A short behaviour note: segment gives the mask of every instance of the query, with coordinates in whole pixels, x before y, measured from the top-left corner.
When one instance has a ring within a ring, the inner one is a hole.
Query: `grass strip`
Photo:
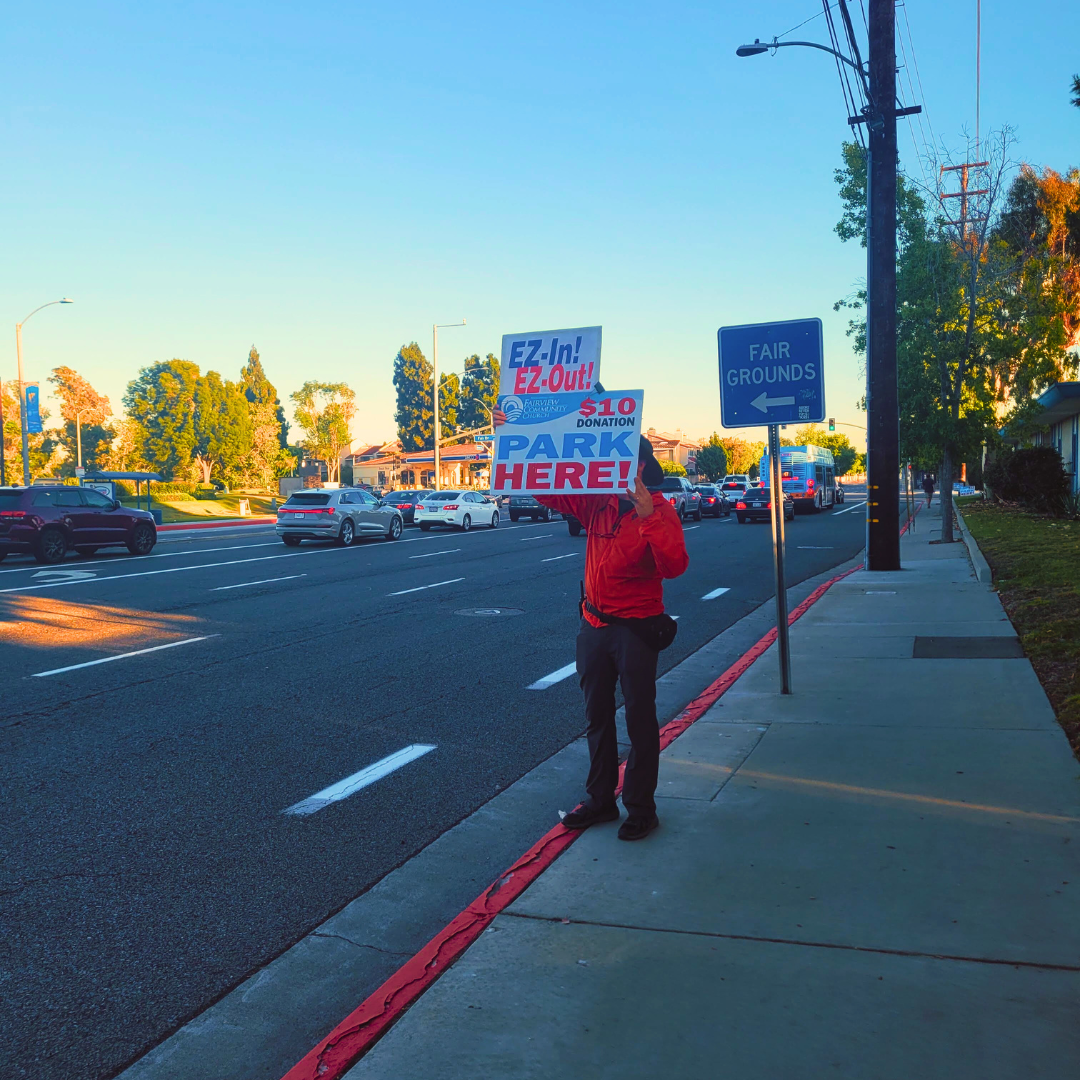
[[[1017,507],[974,501],[961,506],[964,518],[992,570],[995,586],[1076,756],[1080,758],[1080,546],[1080,522],[1056,519]]]

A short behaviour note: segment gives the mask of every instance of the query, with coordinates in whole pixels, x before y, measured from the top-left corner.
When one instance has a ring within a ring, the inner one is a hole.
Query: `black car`
[[[559,515],[547,507],[541,505],[533,496],[525,495],[511,495],[509,499],[509,515],[511,522],[516,522],[522,517],[530,517],[534,522],[541,521],[548,522]]]
[[[0,560],[13,551],[32,554],[40,563],[53,564],[61,562],[72,548],[81,556],[92,556],[100,547],[125,546],[132,555],[148,555],[157,541],[155,518],[147,511],[129,508],[92,488],[59,486],[0,487]]]
[[[730,517],[732,503],[728,501],[723,492],[716,485],[697,485],[696,490],[701,495],[700,508],[702,515],[718,517]]]
[[[736,503],[736,513],[737,519],[740,524],[750,521],[771,521],[771,489],[764,488],[748,488],[745,493]],[[790,494],[785,491],[784,496],[784,518],[788,521],[794,521],[794,502]]]
[[[380,501],[381,505],[394,507],[401,512],[404,524],[410,524],[414,523],[415,508],[417,503],[432,493],[432,489],[423,489],[419,490],[404,490],[387,493]]]

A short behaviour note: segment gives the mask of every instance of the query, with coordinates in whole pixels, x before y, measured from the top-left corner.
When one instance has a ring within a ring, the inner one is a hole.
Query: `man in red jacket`
[[[575,515],[588,532],[582,618],[576,646],[577,672],[585,700],[590,766],[586,787],[587,798],[563,819],[564,826],[577,829],[620,818],[615,799],[618,771],[615,692],[617,681],[622,687],[631,752],[627,758],[622,799],[629,815],[617,833],[622,840],[643,839],[658,826],[655,801],[659,762],[659,730],[655,704],[658,653],[626,621],[664,614],[662,579],[677,577],[687,570],[688,560],[681,521],[665,497],[648,489],[662,485],[663,474],[649,441],[641,436],[638,470],[632,488],[617,495],[537,496],[537,501],[559,512]],[[492,415],[495,425],[505,424],[505,414],[496,409]],[[621,620],[610,624],[595,613]]]

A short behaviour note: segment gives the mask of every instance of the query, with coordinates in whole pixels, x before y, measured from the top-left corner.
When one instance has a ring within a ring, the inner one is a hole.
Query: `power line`
[[[776,40],[785,37],[789,34],[815,20],[820,17],[825,12],[819,12],[793,27],[776,38]],[[835,7],[836,3],[829,5]],[[840,0],[836,0],[837,4]]]
[[[932,145],[936,147],[936,138],[930,118],[926,102],[926,97],[921,80],[921,75],[919,69],[905,2],[897,5],[903,10],[905,27],[907,31],[913,64],[919,89],[919,96],[923,105],[923,110],[932,141]]]

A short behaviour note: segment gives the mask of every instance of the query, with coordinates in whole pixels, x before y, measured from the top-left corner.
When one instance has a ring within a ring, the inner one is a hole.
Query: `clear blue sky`
[[[498,349],[504,331],[601,323],[604,327],[603,381],[609,386],[645,387],[647,424],[701,435],[719,427],[715,332],[720,324],[820,315],[825,321],[829,413],[857,424],[861,375],[832,304],[862,279],[863,253],[831,232],[840,211],[831,175],[848,131],[835,68],[826,55],[796,48],[744,60],[733,55],[737,43],[781,33],[821,10],[816,0],[745,3],[487,3],[385,5],[210,2],[18,5],[7,11],[2,87],[5,163],[0,188],[5,215],[0,320],[9,326],[0,377],[15,377],[13,323],[37,304],[67,294],[77,302],[36,315],[23,334],[28,380],[63,362],[82,372],[115,403],[140,367],[175,355],[235,378],[253,341],[283,399],[306,378],[348,381],[359,393],[358,437],[393,436],[391,362],[400,344],[416,339],[430,355],[430,323],[468,318],[468,327],[442,337],[443,363]],[[1080,67],[1080,4],[1048,0],[1023,6],[986,0],[983,10],[983,129],[1010,123],[1018,132],[1017,156],[1061,169],[1080,163],[1080,112],[1068,104],[1069,79]],[[974,122],[974,1],[907,3],[929,118],[937,135],[957,146]],[[821,17],[791,35],[825,41]],[[910,169],[917,169],[911,139],[902,127],[900,148]]]

